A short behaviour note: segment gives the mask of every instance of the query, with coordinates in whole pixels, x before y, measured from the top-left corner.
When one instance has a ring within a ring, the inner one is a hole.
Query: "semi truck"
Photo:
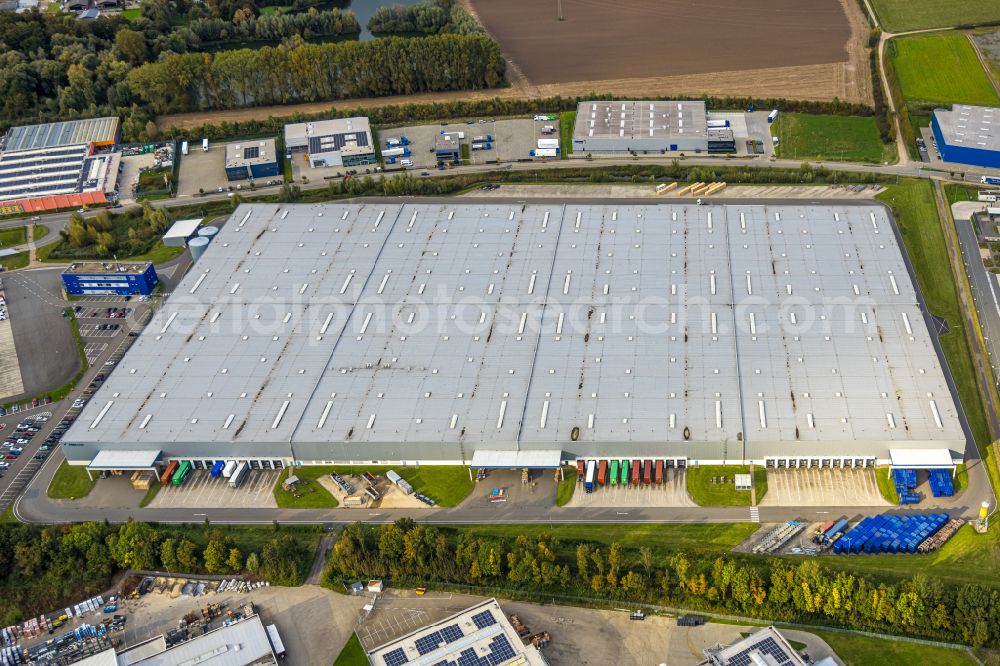
[[[189,145],[188,141],[183,141],[181,145],[181,149],[182,155],[187,156],[189,153]]]
[[[227,479],[230,478],[237,467],[237,462],[234,460],[230,460],[225,463],[222,473],[222,476]]]
[[[537,148],[542,149],[550,149],[559,148],[559,139],[551,138],[553,139],[541,138],[537,140]]]
[[[597,466],[595,461],[587,461],[585,485],[585,489],[586,493],[593,493],[596,474],[596,468]]]
[[[211,469],[210,473],[213,478],[217,478],[221,476],[225,465],[225,461],[219,460],[221,461],[216,461]]]
[[[653,463],[650,459],[643,462],[643,480],[644,484],[648,485],[652,483],[652,475]]]
[[[664,480],[664,460],[657,460],[655,467],[655,484],[662,484]]]
[[[233,488],[238,488],[249,474],[250,467],[246,461],[239,463],[229,479],[229,485]]]
[[[179,462],[175,460],[169,462],[164,472],[160,477],[160,481],[162,485],[168,485],[171,481],[171,480],[179,465]]]
[[[612,460],[610,467],[610,485],[618,485],[619,467],[619,460]]]
[[[402,490],[407,495],[413,494],[414,490],[411,485],[407,482],[397,473],[393,470],[388,470],[385,477]]]
[[[271,624],[266,626],[266,630],[275,656],[279,659],[284,659],[286,656],[286,652],[276,626],[277,625]]]
[[[1000,185],[1000,177],[987,176],[983,176],[981,179],[981,183],[984,184],[996,185]]]
[[[382,150],[382,156],[385,157],[395,156],[408,157],[411,155],[410,149],[407,147],[395,147]]]
[[[633,485],[639,485],[641,477],[641,462],[638,460],[633,460],[631,466],[631,472],[632,476],[631,481]]]
[[[203,138],[202,143],[202,148],[204,152],[208,152],[209,148],[209,141],[207,138]]]
[[[182,461],[178,467],[171,480],[172,485],[181,485],[190,471],[192,467],[191,463],[188,461]]]
[[[601,460],[599,463],[597,478],[598,485],[605,485],[607,480],[608,462],[607,460]]]
[[[768,116],[767,121],[769,124],[773,123],[776,119],[778,115],[778,110],[776,109],[770,112]]]
[[[532,157],[557,157],[559,154],[559,148],[547,149],[535,148],[537,149],[533,149],[528,153]]]

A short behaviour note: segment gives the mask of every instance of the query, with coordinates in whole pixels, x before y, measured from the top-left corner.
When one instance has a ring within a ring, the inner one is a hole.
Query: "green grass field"
[[[32,229],[32,240],[36,242],[42,239],[47,236],[50,232],[49,227],[39,224],[35,224]]]
[[[273,493],[279,508],[297,508],[301,509],[332,508],[338,506],[338,501],[316,480],[324,474],[316,467],[305,467],[295,468],[294,474],[302,481],[297,491],[298,497],[294,493],[284,490],[281,485],[288,477],[291,470],[287,468],[281,472],[273,489]]]
[[[572,499],[577,482],[577,471],[575,467],[569,466],[564,466],[564,480],[560,482],[558,486],[556,502],[557,506],[564,506]]]
[[[895,150],[881,142],[875,117],[814,115],[791,113],[782,113],[772,127],[772,134],[778,137],[777,156],[783,158],[810,160],[840,160],[858,162],[880,163],[893,160]]]
[[[963,103],[990,106],[1000,105],[1000,100],[976,54],[965,35],[960,33],[948,33],[899,38],[890,43],[890,54],[902,93],[909,104],[942,104]]]
[[[141,8],[133,8],[125,9],[121,11],[121,17],[126,21],[130,22],[140,17],[141,15]]]
[[[887,473],[888,467],[884,466],[876,468],[876,479],[878,487],[884,499],[894,505],[898,505],[899,501],[898,495],[895,486],[894,482],[890,475]]]
[[[875,11],[884,30],[891,32],[902,32],[921,29],[974,24],[1000,20],[1000,0],[871,0],[871,4]]]
[[[25,251],[6,257],[0,258],[0,263],[4,268],[6,270],[14,270],[27,267],[30,262],[30,252]]]
[[[879,639],[853,634],[844,634],[833,632],[809,631],[825,640],[847,666],[868,666],[875,664],[882,666],[912,666],[918,664],[933,664],[937,666],[973,666],[978,663],[964,650],[917,644],[900,641]]]
[[[364,650],[356,634],[352,634],[350,638],[335,661],[333,666],[368,666],[369,662]]]
[[[576,117],[576,111],[562,112],[559,116],[560,144],[560,155],[561,159],[567,159],[573,152],[573,134]]]
[[[78,499],[87,495],[93,488],[96,482],[89,479],[87,469],[83,466],[70,466],[65,460],[58,469],[48,489],[48,496],[53,499]]]
[[[701,506],[750,506],[752,493],[748,490],[735,490],[734,475],[740,473],[749,473],[749,466],[708,466],[688,467],[686,471],[687,490],[692,499]],[[756,499],[758,504],[767,491],[766,473],[764,469],[757,467],[754,474],[754,484],[756,491]],[[713,478],[726,477],[725,483],[712,483]]]
[[[552,535],[560,540],[566,557],[572,557],[577,544],[583,542],[596,543],[607,546],[617,541],[630,550],[647,545],[655,551],[681,551],[693,554],[726,552],[743,541],[756,531],[759,525],[748,523],[724,524],[556,524],[548,525],[526,524],[493,524],[450,526],[456,537],[466,532],[486,537],[515,539],[519,535],[536,536],[543,533]]]
[[[12,246],[27,243],[27,232],[26,227],[15,227],[17,228],[4,229],[0,230],[0,248],[6,248]]]
[[[182,247],[165,246],[162,241],[158,241],[150,251],[143,254],[127,257],[126,260],[131,261],[150,261],[155,264],[163,263],[177,257],[186,249]]]

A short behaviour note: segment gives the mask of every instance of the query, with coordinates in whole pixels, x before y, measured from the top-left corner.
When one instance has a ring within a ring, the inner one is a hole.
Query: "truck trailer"
[[[247,462],[244,461],[239,463],[229,480],[230,487],[235,488],[239,487],[249,474],[250,467]]]
[[[586,493],[593,493],[596,474],[596,462],[592,460],[586,462],[586,468],[585,489]]]

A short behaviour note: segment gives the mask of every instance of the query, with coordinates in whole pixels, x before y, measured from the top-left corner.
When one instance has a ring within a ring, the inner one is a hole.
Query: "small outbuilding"
[[[296,475],[291,475],[282,482],[282,488],[287,491],[290,491],[296,489],[300,483],[300,479]]]
[[[195,218],[193,219],[179,220],[172,225],[163,236],[162,241],[165,246],[180,247],[184,247],[190,239],[197,235],[199,226],[201,222],[201,218]]]

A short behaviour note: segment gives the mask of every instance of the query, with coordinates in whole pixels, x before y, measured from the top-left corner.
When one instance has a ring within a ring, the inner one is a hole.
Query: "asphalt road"
[[[969,216],[973,210],[981,208],[981,204],[974,206],[955,206],[953,209],[958,236],[969,279],[972,286],[978,314],[990,357],[990,362],[995,378],[1000,375],[1000,318],[1000,288],[995,275],[986,270],[980,255],[977,235]],[[994,385],[1000,390],[1000,380],[994,379]]]

